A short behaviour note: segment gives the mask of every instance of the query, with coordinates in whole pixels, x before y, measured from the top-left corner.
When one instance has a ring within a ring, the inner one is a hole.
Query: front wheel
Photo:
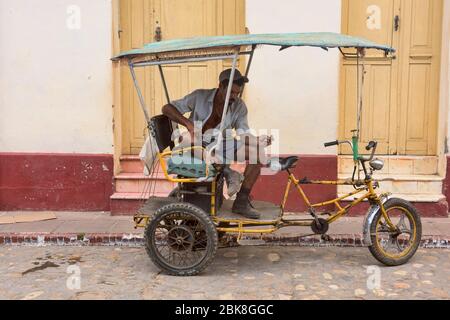
[[[147,253],[153,262],[164,271],[168,274],[180,276],[190,276],[198,274],[210,264],[215,255],[218,245],[218,237],[216,229],[211,217],[198,207],[188,203],[171,203],[157,210],[145,229],[145,245]]]
[[[382,263],[389,266],[395,266],[404,264],[414,255],[420,244],[422,232],[422,228],[420,215],[411,203],[405,200],[397,198],[391,198],[384,205],[385,210],[395,229],[390,227],[380,209],[375,216],[370,226],[370,231],[372,243],[369,249],[373,256]]]

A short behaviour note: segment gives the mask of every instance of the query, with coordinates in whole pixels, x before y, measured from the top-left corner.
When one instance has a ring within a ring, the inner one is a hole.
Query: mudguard
[[[372,244],[370,233],[370,226],[379,210],[381,209],[379,205],[377,203],[376,205],[372,205],[368,210],[364,220],[363,227],[363,237],[364,245],[367,246],[371,246]],[[389,194],[384,194],[380,196],[381,202],[382,204],[386,203],[389,199],[394,198]]]

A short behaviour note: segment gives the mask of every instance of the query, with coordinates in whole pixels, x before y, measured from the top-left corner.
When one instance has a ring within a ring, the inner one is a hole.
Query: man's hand
[[[162,109],[162,113],[168,117],[171,120],[186,127],[189,132],[191,136],[191,139],[193,142],[194,138],[194,124],[188,119],[181,114],[173,105],[169,104],[166,104]]]

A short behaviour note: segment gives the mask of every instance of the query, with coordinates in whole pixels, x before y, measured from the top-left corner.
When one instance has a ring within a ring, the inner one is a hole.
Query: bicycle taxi
[[[386,56],[390,56],[395,52],[393,48],[375,43],[365,39],[332,33],[241,35],[191,38],[150,43],[142,48],[124,52],[112,59],[128,64],[146,121],[149,135],[155,140],[157,147],[155,151],[157,159],[152,169],[159,165],[166,179],[177,184],[177,188],[167,197],[149,197],[134,217],[136,227],[145,227],[145,244],[148,255],[157,266],[168,274],[182,276],[196,275],[206,268],[212,261],[217,251],[220,239],[229,234],[236,234],[239,241],[245,235],[260,235],[274,232],[284,227],[297,226],[310,227],[315,234],[321,235],[325,241],[329,225],[347,214],[350,209],[366,200],[370,203],[363,225],[363,242],[377,260],[388,266],[405,264],[415,253],[421,241],[421,222],[419,213],[409,201],[393,197],[389,193],[378,193],[379,183],[372,178],[374,172],[383,168],[383,161],[375,158],[377,142],[372,140],[365,148],[371,155],[361,155],[358,148],[363,102],[362,96],[364,80],[364,57],[366,48],[384,51]],[[158,67],[168,104],[170,100],[162,66],[192,62],[220,60],[231,60],[231,73],[219,133],[222,134],[224,126],[223,121],[227,112],[233,76],[240,56],[248,56],[245,77],[249,72],[255,50],[262,45],[278,46],[281,51],[293,47],[315,47],[323,49],[338,49],[344,56],[357,60],[358,80],[357,124],[351,141],[336,141],[325,143],[325,147],[348,144],[352,150],[354,163],[353,175],[346,180],[330,181],[317,181],[296,177],[292,172],[299,157],[276,158],[277,170],[287,172],[287,184],[281,204],[275,204],[255,201],[254,205],[263,214],[259,220],[243,218],[232,213],[230,201],[223,198],[223,173],[209,162],[208,151],[201,146],[176,149],[172,136],[174,128],[172,122],[163,115],[150,117],[134,69],[154,66]],[[343,196],[316,204],[310,202],[301,186],[306,184],[349,185],[354,186],[354,191]],[[297,219],[285,214],[285,206],[291,186],[295,188],[307,206],[311,219]],[[331,213],[319,213],[317,208],[334,204],[335,210]],[[202,150],[202,159],[192,160],[192,153],[194,149]],[[350,197],[354,200],[345,206],[341,203]]]

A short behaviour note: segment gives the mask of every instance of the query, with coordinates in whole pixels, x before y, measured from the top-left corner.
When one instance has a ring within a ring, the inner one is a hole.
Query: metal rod
[[[339,49],[339,50],[344,58],[356,58],[358,54],[359,53],[353,53],[347,52],[349,53],[344,52],[340,46]],[[355,49],[358,51],[358,48]]]
[[[219,136],[220,140],[222,139],[223,131],[225,124],[225,118],[228,110],[228,106],[229,102],[235,74],[238,56],[238,52],[236,52],[233,59],[232,68],[229,81],[228,84],[226,96],[224,106],[221,123],[220,128]]]
[[[223,132],[225,124],[225,118],[228,110],[228,106],[230,98],[236,67],[239,54],[238,50],[234,55],[233,61],[232,64],[232,68],[229,81],[223,110],[218,136],[215,140],[214,144],[209,150],[207,154],[206,159],[211,159],[212,154],[222,141],[223,139]]]
[[[254,49],[250,50],[252,51],[248,51],[240,52],[239,55],[252,55],[254,50]],[[256,48],[256,45],[254,45],[255,49]],[[253,48],[253,46],[251,47]]]
[[[360,65],[359,56],[359,52],[358,50],[357,59],[357,66],[356,64],[357,70],[357,95],[356,99],[357,105],[357,125],[356,129],[358,130],[357,134],[360,135],[360,124],[361,120],[360,107]]]
[[[358,85],[357,102],[358,107],[357,116],[357,125],[358,135],[360,138],[361,134],[362,115],[363,103],[363,95],[365,70],[364,65],[364,61],[363,59],[361,64],[360,62],[360,58],[364,59],[364,51],[362,50],[358,50],[357,61],[357,80],[358,82],[357,87]]]
[[[174,64],[186,62],[196,62],[209,61],[220,60],[229,58],[230,60],[235,55],[233,54],[228,54],[230,55],[225,55],[202,57],[184,57],[176,59],[166,60],[149,61],[145,61],[137,62],[133,63],[134,67],[142,67],[156,65]],[[246,51],[242,52],[239,52],[239,55],[250,55],[254,52],[252,51]]]
[[[166,83],[162,67],[161,65],[158,65],[158,67],[160,74],[164,89],[168,105],[171,101],[170,100],[169,94]]]
[[[134,67],[141,67],[157,65],[166,65],[183,63],[190,62],[196,62],[209,61],[218,60],[229,59],[233,58],[233,55],[220,55],[222,56],[201,57],[183,58],[170,60],[152,61],[146,61],[133,63]]]
[[[148,113],[144,98],[143,99],[142,93],[137,81],[136,75],[134,69],[134,67],[131,61],[129,61],[129,66],[130,70],[133,80],[140,102],[142,110],[143,110],[147,125],[148,126],[150,122],[150,117]]]
[[[254,52],[256,47],[254,44],[250,53],[250,57],[248,62],[245,74],[245,77],[248,77],[249,73],[249,72],[253,58]],[[239,95],[239,98],[242,98],[245,87],[245,81],[242,87],[241,91]]]

